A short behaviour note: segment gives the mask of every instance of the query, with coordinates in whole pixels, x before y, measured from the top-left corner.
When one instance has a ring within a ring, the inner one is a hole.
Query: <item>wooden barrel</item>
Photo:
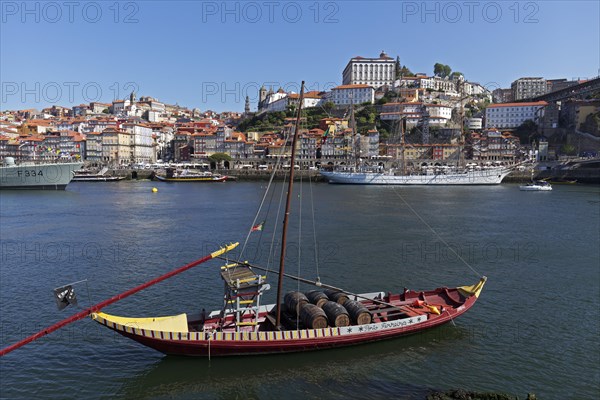
[[[322,307],[329,299],[328,296],[324,293],[320,291],[316,290],[311,291],[305,293],[305,294],[309,302],[318,306],[318,307]]]
[[[284,302],[288,311],[289,312],[295,315],[299,313],[303,305],[307,304],[308,300],[303,293],[299,292],[292,291],[287,293],[284,298]]]
[[[313,304],[307,303],[303,305],[300,311],[300,318],[304,324],[306,328],[311,329],[322,329],[328,327],[327,317],[324,310]]]
[[[350,325],[350,319],[349,314],[345,307],[333,301],[327,301],[322,307],[327,317],[330,326],[339,327],[344,327]]]
[[[345,307],[349,314],[353,325],[362,325],[371,323],[372,319],[372,315],[365,306],[358,302],[353,300],[348,300],[342,305]]]
[[[328,296],[330,300],[338,303],[343,305],[346,300],[348,300],[348,296],[344,293],[339,291],[328,289],[323,292]]]

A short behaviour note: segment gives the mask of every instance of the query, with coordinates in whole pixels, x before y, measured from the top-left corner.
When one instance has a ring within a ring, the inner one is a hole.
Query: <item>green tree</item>
[[[433,73],[434,71],[434,75],[438,76],[442,76],[442,75],[444,72],[444,64],[439,63],[435,63]]]
[[[575,155],[577,151],[575,147],[571,144],[566,144],[561,146],[561,152],[565,154],[566,155],[571,156]]]
[[[414,77],[415,75],[409,68],[404,65],[401,70],[401,75],[404,77]]]
[[[397,56],[395,64],[395,79],[399,79],[400,78],[402,74],[402,70],[400,62],[400,58],[401,57]]]
[[[450,66],[443,64],[439,63],[435,63],[434,66],[434,75],[444,78],[450,76],[450,75],[452,71]]]
[[[452,71],[451,67],[447,65],[445,65],[444,68],[444,77],[446,77],[450,76],[450,75]]]
[[[215,153],[208,157],[209,161],[217,163],[217,164],[221,162],[227,161],[231,161],[232,159],[229,154],[223,153]]]

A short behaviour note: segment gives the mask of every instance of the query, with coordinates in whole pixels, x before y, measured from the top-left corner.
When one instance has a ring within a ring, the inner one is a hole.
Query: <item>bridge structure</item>
[[[595,92],[600,92],[600,76],[599,76],[581,83],[566,88],[551,92],[545,94],[530,98],[518,100],[517,102],[526,102],[545,101],[550,103],[570,99],[582,99]]]

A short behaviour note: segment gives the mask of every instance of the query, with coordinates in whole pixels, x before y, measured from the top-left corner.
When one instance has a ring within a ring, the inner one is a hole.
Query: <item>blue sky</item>
[[[465,74],[466,78],[492,88],[509,86],[514,79],[525,76],[541,76],[551,79],[597,76],[600,69],[600,9],[598,1],[246,1],[63,1],[7,1],[1,0],[0,57],[1,109],[43,108],[53,104],[66,106],[93,101],[111,102],[115,97],[124,98],[134,87],[138,95],[152,96],[162,101],[202,109],[243,111],[246,94],[252,99],[252,109],[256,108],[257,89],[263,84],[293,89],[304,79],[311,90],[322,90],[340,84],[342,71],[352,56],[376,57],[383,49],[392,57],[398,56],[414,72],[432,73],[434,63],[441,62]]]

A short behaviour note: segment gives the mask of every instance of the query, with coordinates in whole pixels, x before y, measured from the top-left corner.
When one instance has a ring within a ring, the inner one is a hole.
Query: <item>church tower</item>
[[[266,99],[267,95],[267,91],[263,84],[259,91],[259,102],[263,102]]]
[[[265,105],[264,103],[267,97],[267,91],[263,84],[260,89],[259,92],[259,98],[258,107],[258,111],[261,111]]]

